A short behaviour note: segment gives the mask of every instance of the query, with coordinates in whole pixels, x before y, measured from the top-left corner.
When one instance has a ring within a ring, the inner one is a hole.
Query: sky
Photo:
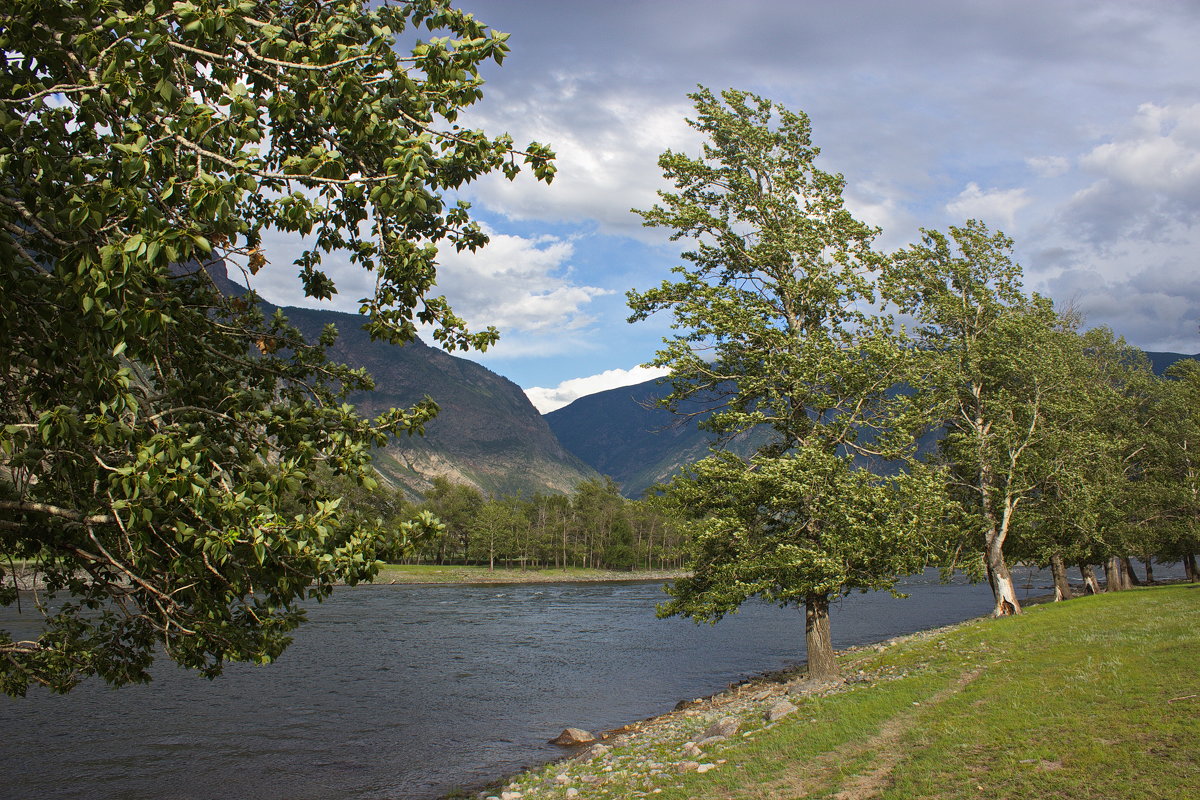
[[[1106,325],[1142,349],[1197,353],[1200,343],[1200,2],[1112,0],[859,0],[788,2],[773,0],[461,0],[460,5],[493,28],[510,34],[511,53],[501,66],[487,65],[483,98],[466,121],[491,133],[510,132],[518,145],[535,139],[556,149],[558,175],[549,187],[526,175],[513,182],[489,175],[463,191],[493,242],[477,254],[442,254],[438,288],[469,323],[499,327],[502,340],[486,353],[466,355],[519,384],[543,413],[589,393],[649,379],[658,373],[643,368],[670,329],[666,317],[629,325],[625,292],[660,284],[685,248],[660,229],[644,229],[630,208],[649,208],[666,185],[655,162],[666,148],[698,156],[701,139],[686,123],[696,85],[747,90],[810,116],[820,169],[845,175],[847,205],[858,218],[883,229],[876,245],[888,253],[919,239],[921,228],[945,229],[975,217],[1013,237],[1027,287],[1083,313],[1085,327]],[[271,302],[308,306],[286,266],[295,243],[272,241],[266,251],[274,266],[258,275],[255,287]],[[333,265],[340,293],[327,307],[353,312],[370,289],[370,277]]]

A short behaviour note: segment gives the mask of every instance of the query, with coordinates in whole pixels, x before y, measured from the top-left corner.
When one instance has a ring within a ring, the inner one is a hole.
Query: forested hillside
[[[702,416],[678,416],[657,405],[670,389],[656,379],[631,386],[617,388],[582,397],[567,406],[544,415],[550,428],[565,448],[593,469],[614,479],[620,487],[623,495],[630,498],[640,497],[649,487],[666,480],[683,466],[704,458],[716,436],[697,427]],[[726,446],[733,451],[749,457],[758,441],[752,434],[734,438]]]
[[[309,340],[314,342],[326,325],[334,324],[340,334],[328,353],[333,360],[364,368],[375,380],[375,391],[355,393],[351,398],[362,414],[373,415],[392,407],[407,408],[430,396],[442,410],[425,428],[425,436],[400,437],[375,453],[374,464],[383,476],[414,498],[428,492],[437,476],[495,495],[548,491],[566,493],[596,473],[559,443],[547,424],[515,383],[476,363],[450,354],[414,339],[401,347],[370,339],[359,317],[341,312],[285,307],[284,314]],[[246,290],[228,278],[223,262],[208,268],[223,292],[238,296]]]

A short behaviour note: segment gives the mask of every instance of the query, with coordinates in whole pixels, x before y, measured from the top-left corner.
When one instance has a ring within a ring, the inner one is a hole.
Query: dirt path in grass
[[[905,756],[898,748],[903,735],[911,730],[924,710],[937,706],[961,691],[979,676],[983,670],[978,668],[962,674],[951,685],[929,698],[921,708],[897,715],[886,721],[875,735],[863,741],[845,744],[800,766],[794,771],[784,775],[781,780],[756,786],[753,794],[747,796],[755,798],[805,797],[821,791],[827,791],[838,783],[844,764],[867,757],[871,759],[863,771],[849,777],[839,792],[832,796],[838,800],[867,800],[876,796],[889,785],[891,773]]]

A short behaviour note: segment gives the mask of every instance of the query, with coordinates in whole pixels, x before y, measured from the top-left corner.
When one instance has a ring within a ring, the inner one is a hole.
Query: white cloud
[[[584,310],[593,298],[611,294],[611,290],[577,284],[572,281],[569,263],[574,247],[571,241],[552,236],[532,238],[489,232],[491,242],[476,253],[445,251],[441,254],[436,291],[445,294],[455,311],[473,327],[493,325],[502,331],[535,332],[555,332],[583,328],[593,320]]]
[[[663,150],[672,149],[690,153],[698,149],[699,137],[686,125],[685,118],[693,109],[682,95],[676,103],[649,102],[642,96],[600,89],[593,84],[611,82],[601,76],[561,77],[555,84],[533,97],[499,102],[492,108],[503,108],[503,116],[488,116],[470,120],[486,130],[508,130],[517,143],[534,140],[553,144],[558,170],[551,188],[522,177],[511,182],[498,175],[489,175],[474,183],[467,192],[474,200],[513,219],[532,219],[574,222],[587,220],[595,223],[601,232],[655,239],[663,237],[642,230],[640,218],[630,213],[631,208],[649,208],[656,200],[656,190],[665,186],[657,160]],[[580,103],[581,83],[587,84],[586,102]]]
[[[589,331],[596,318],[588,310],[594,299],[615,293],[611,290],[579,282],[570,264],[575,248],[574,241],[554,236],[523,237],[489,231],[490,244],[473,253],[444,247],[439,254],[438,280],[431,295],[445,294],[454,312],[474,331],[492,325],[501,331],[501,341],[485,354],[466,354],[476,360],[543,356],[590,349]],[[374,294],[374,274],[349,266],[342,255],[327,256],[325,268],[337,281],[338,293],[329,301],[319,302],[305,296],[291,262],[305,246],[298,236],[269,231],[263,239],[271,264],[251,279],[250,284],[271,303],[358,313],[361,298]],[[244,278],[231,266],[231,277],[241,282]]]
[[[846,188],[844,195],[845,205],[852,214],[866,224],[880,228],[881,232],[875,243],[878,250],[891,252],[911,242],[913,232],[919,226],[908,210],[902,208],[897,201],[897,193],[894,189],[870,182],[862,182]]]
[[[1018,211],[1033,202],[1024,188],[1003,190],[999,189],[983,190],[976,182],[970,182],[964,190],[953,200],[946,205],[946,211],[962,220],[971,219],[979,219],[1010,233],[1015,227],[1015,216]],[[1003,223],[998,225],[997,220]]]
[[[567,405],[581,397],[602,391],[643,382],[666,375],[669,371],[664,368],[651,368],[639,366],[630,369],[611,369],[595,375],[567,380],[552,388],[532,387],[525,389],[525,393],[538,411],[544,414]]]
[[[1190,193],[1200,186],[1200,104],[1182,107],[1159,106],[1152,104],[1142,104],[1134,120],[1134,135],[1121,140],[1099,145],[1081,159],[1081,166],[1105,178],[1130,187],[1169,194]]]
[[[1026,164],[1039,178],[1055,178],[1066,174],[1070,168],[1070,163],[1067,158],[1060,156],[1040,156],[1026,158]]]
[[[1111,133],[1079,158],[1078,163],[1091,182],[1076,191],[1062,207],[1059,224],[1101,248],[1116,246],[1123,240],[1164,241],[1167,236],[1193,238],[1191,231],[1200,213],[1200,104],[1162,105],[1143,103],[1122,132]]]

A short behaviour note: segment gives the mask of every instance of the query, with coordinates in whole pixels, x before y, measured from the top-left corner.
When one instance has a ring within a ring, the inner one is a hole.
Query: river
[[[664,598],[659,583],[370,586],[342,590],[310,611],[291,648],[271,666],[232,665],[212,683],[160,659],[151,684],[114,690],[89,680],[64,697],[33,688],[26,699],[0,698],[0,797],[20,798],[221,800],[430,798],[478,785],[562,754],[546,742],[567,725],[600,731],[671,710],[679,699],[710,695],[734,681],[803,660],[803,613],[753,602],[715,626],[654,617],[654,606]],[[907,600],[882,593],[854,594],[831,610],[834,647],[864,644],[985,614],[992,608],[987,585],[941,584],[933,571],[906,580]],[[1025,594],[1041,594],[1049,588],[1044,575],[1027,580]],[[12,628],[13,609],[0,609],[0,628]]]

